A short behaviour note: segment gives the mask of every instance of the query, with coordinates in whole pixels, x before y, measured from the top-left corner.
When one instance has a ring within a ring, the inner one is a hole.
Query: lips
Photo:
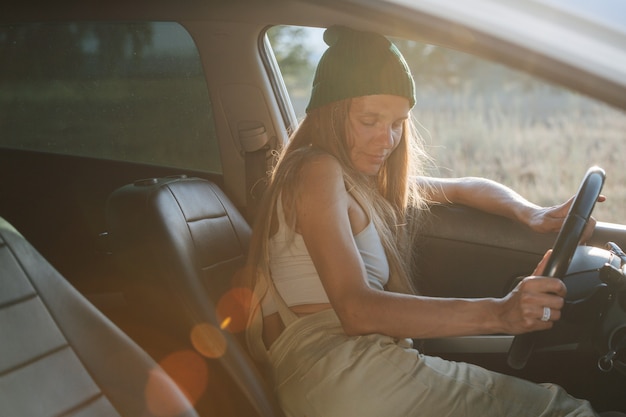
[[[384,163],[385,159],[386,159],[386,155],[367,155],[367,158],[373,163],[380,164]]]

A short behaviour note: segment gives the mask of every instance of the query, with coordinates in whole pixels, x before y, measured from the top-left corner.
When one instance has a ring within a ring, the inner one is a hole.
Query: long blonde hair
[[[324,153],[334,156],[342,165],[347,190],[365,210],[378,232],[390,266],[390,275],[387,289],[394,292],[417,293],[411,276],[414,263],[411,240],[419,223],[416,218],[426,205],[415,182],[410,180],[410,176],[419,173],[415,170],[426,156],[421,147],[421,141],[410,120],[404,121],[403,132],[399,144],[384,163],[375,179],[376,187],[371,187],[372,179],[356,170],[350,158],[348,139],[349,131],[348,115],[352,99],[346,99],[319,107],[309,112],[278,157],[257,216],[253,231],[247,265],[249,285],[253,288],[259,273],[269,278],[269,240],[275,224],[275,209],[280,197],[286,213],[293,215],[285,217],[291,231],[295,230],[295,209],[300,169],[309,158]],[[259,314],[259,304],[250,313]]]

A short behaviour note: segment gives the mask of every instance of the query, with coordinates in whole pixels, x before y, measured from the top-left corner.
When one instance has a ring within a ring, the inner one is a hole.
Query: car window
[[[626,173],[621,167],[621,145],[626,142],[626,113],[589,98],[527,74],[465,53],[432,45],[399,39],[392,39],[405,56],[416,81],[417,102],[412,112],[433,163],[426,168],[429,175],[445,177],[474,176],[486,177],[506,184],[537,204],[548,206],[564,201],[575,193],[588,166],[599,165],[607,171],[607,181],[603,192],[609,199],[596,207],[595,217],[602,221],[622,223],[626,220],[626,196],[622,185],[626,180]],[[297,117],[301,120],[309,97],[314,68],[326,47],[322,40],[323,29],[278,26],[268,30],[268,37],[279,65]]]
[[[196,47],[191,37],[180,24],[165,22],[116,23],[36,23],[0,26],[0,146],[5,147],[176,167],[209,172],[222,172],[207,87]]]

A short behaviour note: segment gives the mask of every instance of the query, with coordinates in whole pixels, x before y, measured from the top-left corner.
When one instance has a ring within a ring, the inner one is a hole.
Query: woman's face
[[[402,137],[404,121],[408,119],[410,110],[408,99],[393,95],[371,95],[352,99],[348,117],[348,143],[350,158],[355,168],[361,173],[372,176],[378,173],[384,162],[398,145]]]

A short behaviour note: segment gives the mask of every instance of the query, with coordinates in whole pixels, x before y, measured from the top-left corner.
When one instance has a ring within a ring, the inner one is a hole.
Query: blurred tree
[[[3,79],[59,79],[79,77],[89,57],[95,57],[100,72],[107,75],[112,75],[125,69],[123,63],[132,57],[131,61],[136,64],[141,61],[143,51],[152,41],[152,23],[115,24],[99,23],[50,24],[34,23],[32,24],[0,26],[0,74]],[[86,47],[90,39],[94,42],[93,47]]]
[[[460,51],[404,39],[392,38],[393,42],[404,55],[418,85],[425,86],[436,89],[444,88],[449,89],[464,89],[470,86],[475,89],[489,90],[507,88],[516,88],[520,90],[526,90],[537,88],[537,84],[528,74],[508,68],[496,63]]]
[[[11,26],[0,27],[0,71],[5,78],[22,78],[26,76],[36,79],[45,78],[58,78],[72,72],[83,63],[80,48],[80,32],[72,30],[71,25],[45,24],[36,23],[27,25]]]
[[[472,73],[476,68],[477,62],[472,56],[456,51],[410,40],[393,38],[393,41],[404,56],[418,84],[427,85],[434,87],[453,87],[459,85],[467,75]]]
[[[311,60],[312,51],[306,38],[307,34],[306,29],[301,27],[285,26],[274,26],[267,33],[269,39],[286,84],[291,88],[298,89],[310,89],[314,71],[316,65]]]
[[[130,62],[135,66],[140,64],[145,47],[152,43],[152,23],[133,23],[120,25],[110,24],[96,24],[92,26],[91,30],[94,34],[98,42],[98,47],[96,53],[96,58],[101,69],[104,69],[104,73],[108,75],[114,75],[130,70],[126,65]]]

